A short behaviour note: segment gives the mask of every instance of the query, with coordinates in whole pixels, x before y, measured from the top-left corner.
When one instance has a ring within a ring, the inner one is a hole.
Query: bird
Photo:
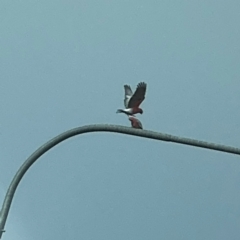
[[[133,115],[128,115],[128,117],[131,122],[132,127],[134,128],[143,129],[142,124],[139,119],[138,119]]]
[[[138,113],[142,114],[143,112],[144,111],[140,108],[139,107],[142,102],[145,98],[145,96],[147,84],[143,82],[140,82],[137,86],[137,87],[134,93],[132,91],[130,86],[128,85],[124,85],[125,95],[124,101],[125,109],[119,109],[118,108],[117,113],[124,113],[128,115],[133,115]]]

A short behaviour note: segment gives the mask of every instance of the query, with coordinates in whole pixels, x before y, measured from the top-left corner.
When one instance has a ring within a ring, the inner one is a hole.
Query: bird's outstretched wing
[[[127,109],[128,107],[128,103],[133,94],[130,86],[128,85],[124,85],[125,93],[124,104]]]
[[[147,87],[146,83],[142,82],[140,82],[137,86],[137,88],[133,95],[131,97],[128,102],[127,108],[130,108],[139,107],[139,106],[145,98],[146,88]]]

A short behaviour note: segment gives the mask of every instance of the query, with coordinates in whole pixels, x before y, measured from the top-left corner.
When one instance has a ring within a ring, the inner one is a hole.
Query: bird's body
[[[141,109],[139,108],[127,108],[125,109],[119,109],[118,108],[117,113],[124,113],[128,115],[133,115],[134,114],[141,113]]]
[[[128,117],[131,122],[132,127],[134,128],[143,129],[142,124],[134,115],[129,115]]]
[[[139,107],[142,102],[145,98],[146,88],[146,83],[142,82],[140,82],[137,86],[137,88],[135,92],[133,93],[130,86],[128,85],[124,85],[125,95],[124,101],[125,109],[119,109],[118,108],[117,113],[124,113],[128,115],[133,115],[139,113],[143,114],[143,110],[140,108]]]

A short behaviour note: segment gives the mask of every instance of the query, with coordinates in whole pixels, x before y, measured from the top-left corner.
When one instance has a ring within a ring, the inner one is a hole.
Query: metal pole
[[[210,143],[187,138],[183,138],[166,134],[145,130],[137,129],[116,125],[96,124],[98,125],[89,125],[72,129],[65,132],[57,136],[46,143],[39,148],[24,162],[15,175],[11,183],[5,196],[1,211],[0,212],[0,238],[2,237],[2,233],[5,231],[4,228],[7,218],[12,201],[17,187],[22,178],[26,172],[32,165],[37,159],[53,147],[65,140],[69,138],[83,133],[96,132],[112,132],[131,135],[141,137],[177,143],[215,150],[240,155],[240,149],[227,146]]]

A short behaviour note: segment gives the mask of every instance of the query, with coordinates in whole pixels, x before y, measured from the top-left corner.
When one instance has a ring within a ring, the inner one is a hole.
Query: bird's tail
[[[116,113],[125,113],[124,110],[120,109],[118,109]]]

